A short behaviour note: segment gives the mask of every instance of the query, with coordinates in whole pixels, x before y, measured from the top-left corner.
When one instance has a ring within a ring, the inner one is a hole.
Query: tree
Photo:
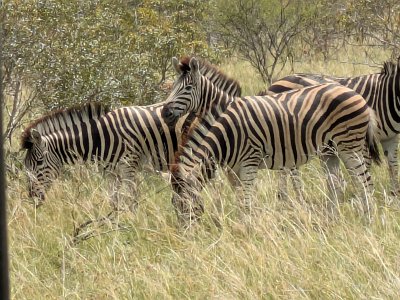
[[[213,56],[214,52],[207,44],[207,34],[203,27],[204,23],[207,23],[207,18],[210,7],[210,1],[199,1],[177,0],[164,1],[162,0],[144,0],[134,8],[138,37],[138,44],[142,51],[150,55],[149,62],[152,68],[158,71],[160,75],[160,83],[165,80],[170,66],[172,56],[178,56],[192,54],[202,55],[208,57]]]
[[[331,58],[332,52],[337,50],[345,45],[346,38],[348,34],[348,29],[343,21],[344,5],[343,1],[314,0],[310,0],[308,9],[305,15],[305,25],[299,37],[298,42],[303,53],[298,53],[298,57],[304,54],[315,59],[316,55],[322,54],[324,61],[326,61]]]
[[[354,36],[354,40],[359,43],[371,46],[383,46],[391,52],[393,57],[397,57],[400,53],[400,1],[396,0],[386,0],[378,1],[362,0],[358,1],[352,0],[346,2],[344,13],[344,21]]]
[[[64,107],[92,100],[99,100],[107,104],[122,105],[139,105],[157,102],[165,98],[165,93],[160,89],[160,85],[169,75],[171,56],[186,54],[198,54],[208,57],[214,52],[206,44],[206,35],[201,27],[203,20],[207,14],[203,1],[174,0],[168,1],[154,0],[132,1],[123,0],[107,1],[98,0],[88,1],[53,0],[40,1],[34,0],[6,0],[1,11],[4,17],[4,58],[2,65],[4,73],[1,79],[4,85],[7,96],[6,109],[9,113],[9,122],[3,137],[11,137],[12,133],[20,124],[23,117],[33,106],[46,111],[50,109]]]
[[[301,1],[289,0],[285,1],[281,0],[234,0],[230,1],[220,0],[216,2],[218,14],[215,18],[220,36],[228,44],[235,48],[244,59],[250,62],[253,67],[259,72],[263,81],[270,84],[275,73],[279,62],[282,68],[292,55],[293,47],[296,38],[304,28],[305,21],[304,14],[306,5],[302,4]]]

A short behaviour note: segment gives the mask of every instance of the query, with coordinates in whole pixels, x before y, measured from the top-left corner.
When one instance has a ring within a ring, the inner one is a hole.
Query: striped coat
[[[75,107],[54,112],[32,123],[24,132],[22,136],[22,147],[27,150],[24,163],[29,176],[29,195],[44,200],[46,191],[52,183],[61,173],[63,165],[87,161],[94,161],[101,162],[109,173],[115,174],[132,187],[132,192],[135,191],[138,172],[147,164],[157,171],[167,172],[173,159],[178,146],[181,142],[182,133],[193,120],[190,116],[184,118],[173,127],[167,126],[161,117],[162,104],[142,107],[124,107],[108,112],[100,103],[90,103],[83,106]]]
[[[135,194],[137,178],[136,178],[143,166],[149,164],[154,170],[164,172],[168,171],[183,136],[195,119],[194,114],[188,114],[177,123],[172,126],[167,125],[161,116],[164,103],[140,107],[140,106],[123,107],[112,111],[98,103],[90,103],[85,105],[53,112],[31,123],[24,131],[21,138],[22,148],[27,150],[24,163],[29,176],[29,195],[44,200],[46,191],[60,174],[63,165],[84,161],[98,161],[104,164],[106,170],[117,175],[117,184],[125,183],[132,189],[131,194]],[[216,68],[206,62],[200,62],[200,73],[229,95],[236,96],[241,95],[241,88],[237,82],[219,77],[219,72]],[[115,199],[113,200],[118,201],[118,193]],[[135,206],[134,200],[131,207]]]
[[[173,186],[175,191],[174,202],[181,217],[186,220],[198,217],[203,210],[202,203],[198,199],[198,192],[209,179],[213,177],[216,165],[226,166],[238,175],[244,189],[243,205],[247,210],[251,205],[252,187],[257,171],[261,167],[279,170],[286,168],[295,168],[308,162],[310,158],[327,148],[336,151],[352,175],[359,180],[366,191],[372,192],[372,181],[363,158],[371,155],[375,160],[379,160],[374,134],[376,122],[373,112],[362,97],[350,89],[337,84],[324,84],[274,96],[253,96],[234,98],[215,88],[213,84],[198,72],[197,60],[193,59],[189,62],[190,74],[183,74],[175,83],[175,88],[166,102],[162,114],[168,123],[173,123],[182,115],[188,112],[194,112],[206,119],[217,119],[210,127],[208,121],[191,132],[187,141],[177,160],[177,165],[173,167]],[[328,164],[329,172],[334,172],[338,166],[339,160]],[[364,208],[368,210],[367,196],[364,196]]]
[[[312,85],[327,82],[337,82],[354,90],[365,98],[368,104],[376,112],[378,127],[377,136],[382,146],[388,164],[391,181],[391,188],[392,192],[396,193],[400,192],[400,187],[398,171],[398,148],[400,128],[400,69],[399,62],[395,63],[389,61],[384,63],[382,70],[378,73],[346,78],[314,74],[296,74],[287,76],[278,80],[271,85],[268,90],[269,94],[279,93]]]

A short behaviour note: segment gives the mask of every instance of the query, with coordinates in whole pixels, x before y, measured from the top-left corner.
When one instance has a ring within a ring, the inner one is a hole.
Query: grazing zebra
[[[165,162],[172,159],[179,143],[180,132],[186,120],[171,130],[156,116],[161,113],[162,105],[158,105],[147,107],[125,107],[110,112],[99,103],[90,103],[85,105],[53,112],[33,122],[22,134],[22,148],[27,149],[24,164],[28,172],[29,186],[29,196],[38,198],[42,202],[45,198],[45,191],[60,174],[63,164],[73,164],[83,161],[96,161],[105,163],[105,169],[111,173],[123,175],[123,179],[135,182],[135,176],[141,164],[149,155],[156,170],[167,171],[168,167]]]
[[[288,76],[278,80],[271,85],[268,90],[268,94],[279,93],[316,84],[335,81],[354,90],[365,98],[368,104],[375,112],[377,117],[378,129],[377,135],[383,149],[388,164],[391,183],[390,183],[392,192],[397,194],[400,193],[400,187],[398,169],[398,148],[400,128],[400,62],[394,63],[389,61],[384,63],[383,67],[380,73],[359,76],[346,78],[312,74],[297,74]]]
[[[184,147],[177,154],[177,164],[172,167],[174,195],[173,202],[180,216],[186,221],[198,218],[204,209],[202,203],[198,201],[197,193],[213,175],[217,164],[230,168],[238,177],[243,187],[243,207],[249,209],[253,183],[258,169],[262,167],[279,170],[286,168],[291,169],[307,163],[312,156],[327,148],[334,149],[353,177],[360,181],[364,189],[363,198],[363,209],[369,211],[367,195],[373,191],[372,181],[363,158],[371,156],[374,160],[379,160],[374,133],[376,124],[374,114],[360,95],[348,88],[335,83],[323,84],[273,96],[251,96],[234,98],[219,90],[205,77],[200,74],[197,60],[193,57],[187,65],[181,67],[176,58],[172,62],[179,70],[190,68],[190,71],[182,72],[174,84],[174,88],[164,106],[162,114],[167,123],[173,124],[181,116],[191,111],[207,119],[211,115],[217,119],[210,128],[202,126],[202,122],[189,135]],[[339,162],[338,156],[328,155],[326,164],[328,172],[336,172]],[[331,183],[327,185],[332,190],[336,188]]]
[[[141,107],[139,106],[125,107],[109,111],[97,102],[84,105],[54,112],[35,121],[26,128],[22,135],[22,148],[27,150],[24,163],[28,172],[29,188],[29,195],[43,201],[45,197],[45,192],[59,175],[63,165],[84,161],[98,161],[104,163],[106,170],[119,175],[118,181],[122,181],[130,185],[134,194],[137,174],[144,164],[148,163],[157,171],[165,172],[169,170],[169,166],[174,160],[174,156],[181,142],[182,136],[194,120],[194,115],[190,114],[171,127],[166,124],[161,117],[163,103]],[[238,83],[231,80],[224,80],[219,76],[215,76],[219,71],[214,67],[205,62],[201,63],[200,72],[231,96],[238,96],[242,92]],[[136,203],[132,202],[131,209],[133,209]]]

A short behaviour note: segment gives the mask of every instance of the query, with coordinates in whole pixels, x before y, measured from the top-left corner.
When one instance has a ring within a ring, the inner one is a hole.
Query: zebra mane
[[[189,128],[185,130],[182,134],[181,138],[181,142],[179,146],[177,151],[175,151],[173,163],[170,168],[171,173],[173,174],[177,172],[178,172],[179,168],[178,167],[179,162],[179,158],[183,152],[184,149],[188,143],[191,137],[193,132],[200,126],[201,122],[201,118],[196,117],[190,125]]]
[[[199,59],[199,69],[201,74],[206,77],[212,82],[220,89],[224,91],[229,93],[232,97],[241,97],[241,87],[238,81],[231,78],[218,69],[217,67],[202,59]],[[178,165],[179,161],[179,158],[181,155],[192,136],[193,132],[197,130],[201,130],[202,125],[202,119],[197,117],[191,124],[189,128],[185,130],[182,134],[181,142],[178,149],[175,153],[174,159],[174,163],[170,166],[170,170],[172,174],[173,174],[179,171]],[[191,69],[189,64],[192,57],[190,56],[185,56],[180,60],[179,67],[184,77]],[[231,93],[232,89],[234,91],[232,95]],[[223,83],[223,86],[220,84]]]
[[[199,65],[200,73],[211,81],[222,90],[227,91],[226,88],[234,85],[236,93],[230,96],[238,97],[242,96],[241,95],[241,87],[238,81],[231,78],[225,74],[215,66],[206,61],[202,59],[199,59]],[[185,76],[191,69],[189,63],[192,57],[190,56],[184,56],[180,61],[179,68]],[[223,86],[220,86],[219,83],[224,83]]]
[[[267,89],[266,90],[262,90],[258,92],[256,96],[270,96],[276,94],[272,92]]]
[[[397,63],[396,63],[392,61],[388,61],[384,62],[384,64],[381,71],[381,74],[388,75],[394,75],[399,72],[400,66],[400,56]]]
[[[110,111],[109,106],[104,105],[99,102],[90,102],[85,104],[73,106],[69,108],[56,110],[49,113],[32,122],[28,126],[23,132],[21,136],[21,149],[28,149],[32,147],[31,134],[32,129],[36,130],[42,135],[46,135],[58,130],[67,128],[67,124],[74,124],[89,120],[98,118]]]

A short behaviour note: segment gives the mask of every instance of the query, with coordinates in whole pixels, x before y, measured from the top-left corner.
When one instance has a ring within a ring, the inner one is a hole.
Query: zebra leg
[[[296,168],[292,168],[294,169],[286,170],[288,169],[280,170],[278,172],[279,180],[278,195],[278,199],[287,201],[289,200],[287,182],[287,177],[289,176],[292,182],[292,184],[296,194],[296,199],[302,203],[303,203],[305,199],[304,194],[304,187],[303,183],[301,179],[299,170]]]
[[[367,214],[370,220],[375,210],[374,204],[372,201],[372,197],[374,189],[371,177],[363,156],[362,151],[349,153],[349,152],[340,153],[340,156],[344,163],[350,174],[354,179],[355,182],[361,187],[362,209],[364,214]]]
[[[325,153],[320,156],[322,164],[326,174],[328,193],[329,198],[327,208],[328,206],[328,211],[332,214],[336,214],[338,210],[338,203],[343,200],[344,196],[344,181],[342,178],[340,170],[340,161],[338,155]]]
[[[229,170],[226,171],[226,176],[229,182],[232,187],[237,187],[241,186],[241,183],[239,178],[237,174],[233,171],[229,169]]]
[[[301,179],[300,173],[298,169],[296,168],[294,168],[289,171],[290,177],[291,178],[294,189],[295,189],[296,197],[299,201],[303,203],[305,201],[304,192],[304,185],[302,180]]]
[[[138,159],[135,159],[135,157],[124,157],[119,163],[116,169],[115,174],[115,178],[112,191],[113,193],[111,198],[112,204],[115,210],[124,210],[126,204],[131,212],[135,212],[137,208],[138,204],[137,176],[139,172]],[[129,199],[129,203],[125,203],[127,202],[122,199]]]
[[[119,192],[121,188],[121,179],[118,173],[116,171],[118,170],[113,170],[115,171],[106,171],[107,175],[106,174],[108,185],[108,191],[110,199],[110,203],[114,211],[117,211],[122,210],[120,206],[120,194]]]
[[[124,160],[121,166],[121,171],[122,181],[123,187],[127,188],[127,197],[130,199],[129,210],[134,213],[137,209],[139,200],[138,184],[139,164],[139,159],[135,157],[131,157],[128,159]]]
[[[278,183],[278,191],[277,195],[278,199],[283,200],[288,200],[288,193],[287,178],[288,174],[287,170],[278,170],[278,178],[279,176]]]
[[[187,182],[181,180],[177,180],[171,184],[174,191],[172,199],[172,203],[175,209],[180,224],[187,228],[194,224],[201,217],[204,212],[204,204],[199,194],[199,191],[195,188],[195,184],[190,184]]]
[[[236,173],[227,167],[225,170],[226,179],[227,178],[232,188],[236,188],[240,185],[240,181]],[[213,202],[217,211],[220,216],[222,216],[223,212],[223,206],[222,197],[218,196],[213,198]],[[214,189],[219,190],[221,190],[223,182],[220,180],[214,180],[213,183]],[[217,224],[219,221],[219,225],[216,225],[220,227],[221,222],[220,221],[214,220]]]
[[[130,200],[128,205],[131,212],[136,212],[138,206],[139,200],[138,202],[139,197],[138,186],[138,179],[135,172],[138,170],[133,169],[125,173],[125,177],[122,180],[122,185],[128,189],[128,196],[127,196]]]
[[[400,192],[400,187],[398,175],[398,153],[399,135],[396,135],[396,136],[388,140],[382,141],[381,142],[385,156],[386,159],[388,164],[389,169],[390,185],[391,192],[395,195],[399,194]]]
[[[111,189],[110,187],[111,193],[111,206],[113,207],[114,211],[124,211],[125,209],[125,205],[124,205],[122,187],[123,189],[123,181],[122,177],[118,174],[114,174],[114,180],[111,184]]]
[[[252,199],[254,194],[254,190],[253,188],[259,167],[259,163],[251,161],[246,164],[241,166],[238,174],[243,193],[240,197],[239,202],[244,212],[252,214],[254,211],[254,207]]]

